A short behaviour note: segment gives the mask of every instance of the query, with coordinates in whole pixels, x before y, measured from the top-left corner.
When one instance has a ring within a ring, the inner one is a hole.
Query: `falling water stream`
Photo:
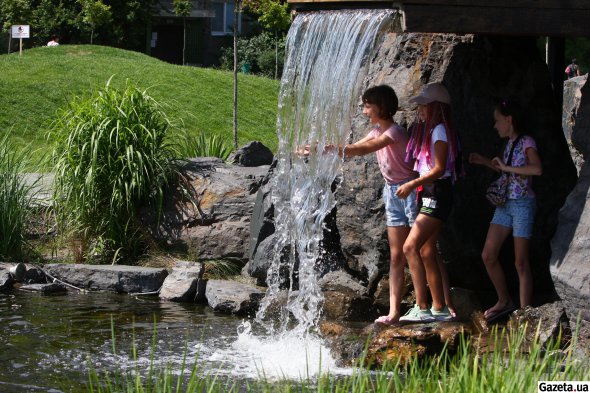
[[[341,372],[316,332],[323,300],[317,275],[324,219],[336,203],[330,189],[340,170],[341,160],[336,154],[320,154],[328,144],[342,144],[347,140],[369,60],[383,32],[391,28],[394,11],[355,10],[300,13],[295,17],[287,38],[287,54],[281,85],[277,126],[279,141],[278,161],[272,186],[272,202],[275,207],[276,236],[274,258],[268,273],[268,290],[255,321],[245,321],[234,316],[219,316],[202,305],[176,304],[113,294],[48,296],[18,292],[0,296],[0,391],[83,391],[82,385],[87,379],[88,359],[98,370],[126,370],[137,366],[148,368],[151,356],[159,367],[169,366],[179,372],[185,352],[189,361],[198,355],[200,364],[214,372],[245,380],[263,375],[267,378],[308,378],[326,371]],[[313,152],[307,158],[293,154],[295,148],[310,144]],[[137,343],[137,360],[131,357],[132,342]],[[275,306],[282,297],[287,299],[277,312]],[[152,343],[154,326],[158,338]],[[111,335],[111,317],[116,332]],[[113,336],[118,348],[113,349]]]

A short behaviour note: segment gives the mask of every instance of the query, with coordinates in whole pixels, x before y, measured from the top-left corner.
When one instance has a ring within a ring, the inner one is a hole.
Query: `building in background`
[[[190,16],[186,17],[186,47],[185,62],[189,65],[210,66],[217,65],[221,47],[230,47],[233,41],[234,1],[228,0],[193,0]],[[182,64],[183,38],[183,18],[175,15],[172,0],[161,0],[158,13],[153,17],[151,26],[148,26],[147,45],[147,53],[154,57],[173,64]],[[239,35],[245,35],[249,30],[251,18],[242,13],[238,22]]]

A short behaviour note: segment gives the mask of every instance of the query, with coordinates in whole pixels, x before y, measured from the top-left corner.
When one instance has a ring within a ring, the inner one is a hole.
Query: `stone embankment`
[[[254,315],[264,295],[264,291],[251,285],[235,281],[203,279],[204,267],[201,263],[178,261],[169,273],[166,269],[118,265],[47,264],[41,268],[33,265],[0,263],[0,290],[5,291],[20,290],[38,292],[45,295],[56,293],[83,291],[87,293],[107,291],[138,296],[158,296],[163,301],[206,303],[216,312],[240,315]],[[351,300],[367,297],[364,288],[339,272],[333,272],[323,277],[322,284],[326,298],[326,314],[318,329],[327,339],[333,355],[343,364],[350,365],[361,356],[366,341],[370,342],[365,358],[376,366],[392,361],[406,362],[414,356],[421,357],[437,353],[446,345],[452,351],[459,344],[461,337],[485,335],[491,330],[479,310],[473,310],[469,318],[451,322],[389,326],[376,323],[349,322],[352,320],[366,320],[368,316],[362,313],[363,305],[357,299],[351,308]],[[561,335],[567,338],[571,336],[564,304],[559,302],[517,311],[507,317],[509,326],[520,326],[527,323],[530,328],[527,332],[527,342],[531,342],[536,335],[544,343]],[[479,349],[484,351],[493,350],[483,338],[476,340]],[[352,309],[357,310],[354,315],[349,314]],[[470,298],[467,292],[462,298]]]

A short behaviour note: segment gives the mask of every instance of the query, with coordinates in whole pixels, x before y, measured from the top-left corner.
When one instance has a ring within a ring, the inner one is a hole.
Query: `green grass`
[[[486,392],[536,392],[538,381],[590,381],[590,371],[587,358],[580,358],[575,351],[577,333],[571,342],[557,340],[544,345],[538,341],[538,337],[532,342],[526,342],[526,325],[519,327],[517,331],[493,330],[489,339],[496,349],[492,352],[480,351],[469,337],[463,336],[456,352],[444,347],[440,354],[422,359],[414,358],[407,364],[387,364],[374,373],[364,365],[362,360],[349,376],[324,375],[317,379],[304,379],[297,381],[282,379],[278,381],[267,380],[262,369],[259,380],[248,382],[223,378],[207,372],[199,358],[191,360],[184,357],[179,377],[168,367],[159,368],[154,365],[152,355],[149,367],[136,365],[133,372],[109,372],[95,369],[90,358],[87,389],[91,392],[151,392],[155,393],[190,392],[312,392],[316,393],[339,392],[409,392],[434,392],[438,393],[455,392],[475,393]],[[154,352],[156,340],[155,325],[151,346]],[[136,346],[133,340],[133,358],[136,359]],[[113,352],[115,352],[115,343],[113,338]]]
[[[77,46],[63,45],[55,48],[42,47],[24,51],[21,58],[17,53],[0,56],[0,100],[2,107],[0,114],[0,132],[9,134],[12,142],[21,147],[31,144],[30,150],[40,149],[37,154],[48,153],[51,149],[51,141],[46,141],[46,132],[58,108],[63,107],[75,96],[86,96],[103,87],[109,78],[114,75],[111,85],[116,88],[124,87],[127,80],[142,89],[148,88],[151,96],[163,105],[166,115],[174,121],[182,122],[188,133],[195,136],[200,134],[217,135],[228,141],[232,142],[233,73],[211,69],[171,65],[143,54],[109,47],[83,45]],[[277,142],[275,130],[279,82],[261,77],[239,74],[238,134],[240,146],[251,140],[260,140],[272,150],[276,152]]]

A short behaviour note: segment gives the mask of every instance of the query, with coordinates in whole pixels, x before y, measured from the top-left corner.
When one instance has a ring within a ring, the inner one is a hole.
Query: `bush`
[[[17,260],[22,257],[25,244],[25,227],[34,202],[32,190],[35,185],[27,184],[23,175],[27,164],[23,149],[20,153],[8,139],[8,133],[0,139],[0,258],[11,260]]]
[[[274,77],[275,69],[275,42],[274,35],[268,32],[264,32],[260,34],[249,38],[238,38],[238,67],[240,70],[244,63],[249,63],[250,67],[251,73],[270,77]],[[222,48],[219,62],[222,69],[229,70],[233,70],[233,46],[226,48]],[[281,77],[285,53],[285,45],[286,37],[283,36],[278,38],[278,65],[279,71],[277,78]]]
[[[55,167],[55,185],[54,204],[60,228],[72,242],[76,262],[96,257],[99,261],[137,258],[147,249],[147,240],[137,220],[137,209],[143,205],[149,205],[159,213],[165,188],[178,174],[178,168],[175,162],[176,150],[166,141],[166,135],[171,123],[155,100],[145,91],[128,84],[123,91],[116,90],[107,83],[106,87],[88,99],[75,98],[66,109],[62,109],[49,134],[57,141],[51,158]]]
[[[232,152],[232,148],[230,144],[220,136],[215,134],[207,136],[203,134],[199,134],[197,137],[191,135],[185,134],[182,149],[182,156],[186,158],[197,157],[217,157],[226,160]]]
[[[284,62],[280,60],[277,65],[275,58],[275,50],[262,52],[257,58],[257,63],[260,70],[260,74],[270,78],[275,78],[275,70],[277,71],[276,74],[278,79],[282,74],[283,66]]]

